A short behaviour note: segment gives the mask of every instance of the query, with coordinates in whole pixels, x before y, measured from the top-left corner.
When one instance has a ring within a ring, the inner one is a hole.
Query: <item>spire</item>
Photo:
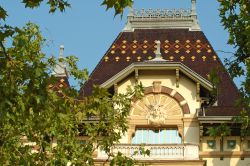
[[[68,74],[66,68],[66,63],[61,61],[60,60],[60,59],[64,59],[64,46],[62,45],[61,44],[59,52],[59,56],[58,60],[59,60],[54,69],[53,74],[55,77],[68,77]]]
[[[123,30],[124,31],[131,31],[132,27],[131,26],[131,22],[134,16],[134,12],[133,3],[132,6],[128,7],[129,11],[128,15],[127,16],[127,21],[126,25]]]
[[[192,5],[191,12],[191,18],[193,19],[192,30],[197,31],[198,30],[199,32],[200,28],[199,23],[197,18],[196,5],[196,0],[191,0]]]
[[[196,7],[196,0],[191,0],[192,6],[191,10],[191,14],[192,16],[196,16],[197,18]]]
[[[135,15],[134,14],[133,3],[132,6],[129,6],[128,9],[129,10],[128,17],[131,16]]]

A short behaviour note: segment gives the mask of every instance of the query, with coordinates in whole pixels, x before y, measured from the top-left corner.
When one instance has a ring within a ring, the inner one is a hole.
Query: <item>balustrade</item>
[[[199,158],[199,150],[198,145],[185,144],[169,145],[162,145],[158,144],[154,145],[139,145],[121,144],[117,144],[112,148],[112,152],[115,153],[122,152],[125,156],[129,157],[133,157],[135,159],[141,159],[145,160],[152,159],[162,159],[189,160],[198,160]],[[106,158],[108,157],[104,152],[99,150],[97,158]],[[143,146],[144,150],[149,150],[150,152],[150,156],[145,155],[140,153],[140,150]]]
[[[165,9],[134,9],[133,12],[133,16],[136,18],[168,18],[173,18],[190,17],[191,15],[191,10],[187,9],[171,9],[173,10]]]

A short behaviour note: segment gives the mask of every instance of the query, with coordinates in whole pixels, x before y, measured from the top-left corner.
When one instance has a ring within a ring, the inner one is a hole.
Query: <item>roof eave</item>
[[[119,82],[125,78],[130,74],[135,71],[135,69],[139,70],[158,69],[178,69],[194,81],[200,83],[201,85],[202,86],[211,91],[213,89],[213,85],[206,79],[201,76],[182,63],[180,62],[160,61],[146,61],[144,62],[137,62],[133,63],[115,75],[100,85],[100,86],[105,88],[109,88],[115,83]]]
[[[224,117],[220,116],[205,116],[203,117],[198,117],[199,122],[202,123],[225,123],[223,122],[229,123],[227,122],[233,123],[232,118],[234,117],[232,116],[222,116]]]

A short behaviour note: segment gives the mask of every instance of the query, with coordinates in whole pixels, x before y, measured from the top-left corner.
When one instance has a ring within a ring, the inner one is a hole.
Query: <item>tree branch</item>
[[[0,46],[6,58],[10,61],[11,61],[11,57],[8,55],[4,45],[2,41],[0,42]]]
[[[222,52],[223,53],[235,55],[235,54],[236,53],[227,51],[219,50],[215,50],[218,52]]]

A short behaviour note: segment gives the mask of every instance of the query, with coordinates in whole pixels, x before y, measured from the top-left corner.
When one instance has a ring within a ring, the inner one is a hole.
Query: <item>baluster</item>
[[[126,155],[130,156],[130,146],[126,146]]]
[[[178,156],[182,157],[181,156],[181,147],[178,147]]]
[[[156,17],[160,17],[161,15],[161,9],[157,9],[156,12]]]
[[[142,9],[140,14],[142,14],[139,16],[143,17],[146,17],[146,14],[144,9]]]
[[[164,149],[165,149],[163,145],[161,148],[161,157],[164,157],[164,152],[165,154]]]
[[[174,14],[173,10],[168,10],[168,15],[169,17],[173,17],[174,15]]]
[[[126,145],[125,147],[121,147],[122,154],[127,155],[126,152]]]
[[[154,155],[154,150],[153,146],[150,146],[150,152],[152,152],[152,158]]]
[[[136,151],[138,151],[138,154],[140,158],[143,156],[140,151],[140,148],[138,147],[136,147]]]
[[[183,158],[185,158],[185,146],[183,146]]]

